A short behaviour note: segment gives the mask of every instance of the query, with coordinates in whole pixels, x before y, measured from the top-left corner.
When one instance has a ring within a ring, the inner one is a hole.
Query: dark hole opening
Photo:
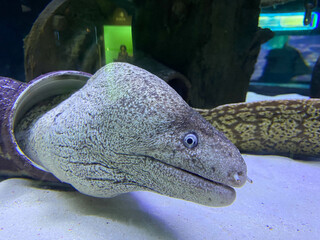
[[[188,101],[188,89],[185,83],[180,79],[175,78],[173,79],[172,79],[167,82],[185,101]]]

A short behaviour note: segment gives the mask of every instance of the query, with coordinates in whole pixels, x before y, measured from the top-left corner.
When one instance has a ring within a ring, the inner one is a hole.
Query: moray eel
[[[235,191],[232,187],[241,187],[247,179],[247,170],[246,165],[239,151],[222,133],[218,131],[197,112],[190,107],[173,89],[162,80],[154,75],[142,69],[126,63],[111,63],[101,69],[89,79],[85,86],[53,108],[27,124],[22,122],[21,126],[28,125],[16,131],[17,139],[22,150],[36,165],[52,173],[60,180],[70,184],[82,193],[97,197],[112,197],[116,195],[133,191],[150,191],[176,198],[182,199],[209,206],[225,206],[231,204],[235,199]]]
[[[258,154],[270,154],[281,155],[297,159],[314,160],[320,158],[320,99],[300,99],[298,100],[282,100],[264,101],[245,103],[229,104],[210,109],[195,109],[208,121],[215,127],[226,135],[242,152]]]

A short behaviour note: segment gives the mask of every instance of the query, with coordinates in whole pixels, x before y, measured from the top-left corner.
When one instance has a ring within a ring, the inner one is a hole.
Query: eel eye
[[[188,133],[184,138],[183,140],[183,144],[186,145],[184,146],[190,149],[196,147],[198,143],[198,138],[196,134],[192,133]]]

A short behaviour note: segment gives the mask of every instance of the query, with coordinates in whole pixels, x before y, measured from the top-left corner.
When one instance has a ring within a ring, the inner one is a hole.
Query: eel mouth
[[[138,180],[144,188],[160,194],[193,202],[203,205],[214,207],[228,206],[235,200],[236,196],[235,190],[232,186],[205,177],[185,169],[180,168],[150,156],[137,154],[123,154],[126,155],[133,155],[141,159],[141,168],[127,168],[128,173],[140,176],[140,181]]]
[[[219,185],[226,188],[232,188],[232,189],[236,186],[229,185],[221,182],[215,181],[211,179],[209,179],[200,175],[184,169],[168,164],[168,166],[172,167],[187,174],[189,174],[195,177],[196,178],[203,179],[201,180],[208,181],[210,183],[217,185]]]
[[[161,160],[150,156],[145,156],[148,158],[152,159],[153,161],[157,161],[167,166],[175,169],[185,174],[188,174],[196,178],[202,179],[203,181],[207,181],[210,183],[222,186],[226,188],[238,188],[242,187],[245,183],[247,181],[251,183],[252,183],[252,180],[246,176],[248,175],[242,171],[234,172],[234,173],[230,175],[229,180],[227,179],[221,182],[216,180],[210,179],[201,175],[185,169],[181,168],[165,162]]]
[[[233,203],[236,197],[235,189],[231,186],[224,183],[213,180],[200,175],[185,169],[180,168],[163,162],[158,160],[163,167],[163,169],[171,169],[175,176],[175,181],[173,182],[173,186],[171,186],[172,193],[168,192],[161,193],[177,198],[179,198],[190,201],[200,204],[208,206],[216,207],[227,206]],[[167,175],[168,179],[168,182],[170,182],[170,176]]]

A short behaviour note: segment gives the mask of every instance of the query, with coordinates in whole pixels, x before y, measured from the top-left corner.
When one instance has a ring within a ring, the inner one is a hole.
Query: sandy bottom
[[[179,239],[184,240],[219,239],[317,239],[320,235],[320,162],[302,162],[275,156],[264,156],[244,155],[248,168],[248,175],[255,181],[251,184],[247,183],[243,188],[237,189],[237,199],[231,206],[222,208],[212,208],[147,192],[137,192],[123,195],[110,199],[99,199],[86,196],[76,192],[67,192],[44,189],[39,188],[36,182],[23,179],[11,179],[0,182],[0,239],[17,239],[21,240],[36,239],[78,239],[94,240],[99,239]]]

